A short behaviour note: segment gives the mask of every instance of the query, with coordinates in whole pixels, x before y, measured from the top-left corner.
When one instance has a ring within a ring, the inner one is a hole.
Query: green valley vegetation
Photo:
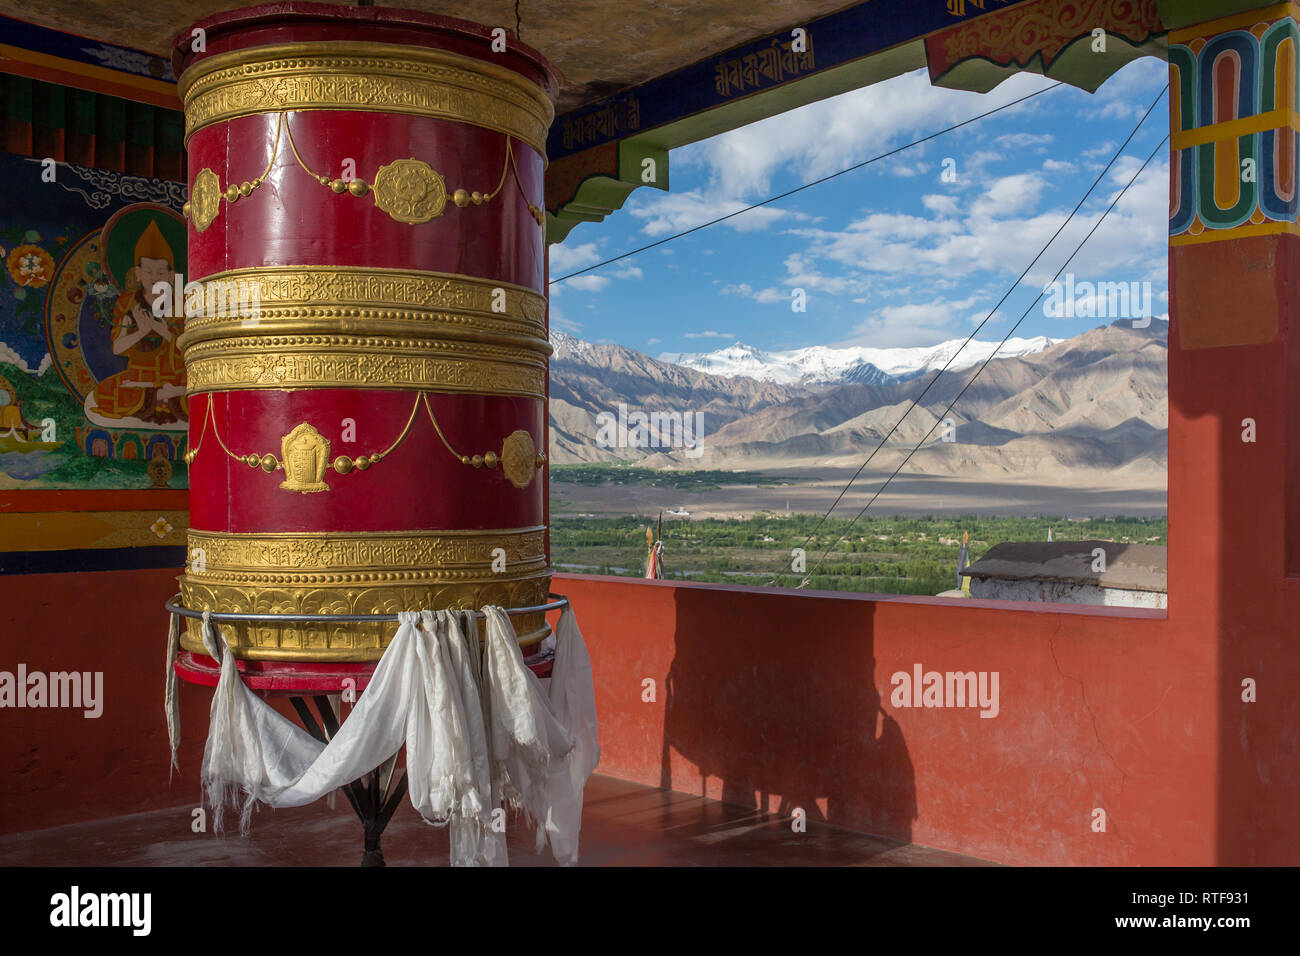
[[[761,485],[774,486],[795,484],[795,480],[751,471],[703,470],[663,470],[612,463],[589,463],[585,464],[552,465],[549,479],[554,484],[570,483],[588,486],[602,485],[631,484],[701,492],[716,490],[724,485]]]
[[[1047,541],[1049,528],[1057,541],[1089,539],[1160,545],[1167,543],[1167,518],[1114,517],[1073,519],[1067,517],[887,516],[863,517],[850,527],[850,518],[828,518],[811,541],[804,542],[819,522],[819,514],[770,514],[743,519],[665,520],[663,531],[667,579],[795,588],[808,576],[810,589],[932,595],[956,586],[955,570],[963,533],[969,533],[968,554],[972,563],[994,544],[1012,541]],[[646,528],[655,522],[649,517],[553,518],[551,532],[552,556],[557,570],[584,573],[641,576],[646,556]],[[792,550],[805,548],[807,573],[792,572]]]

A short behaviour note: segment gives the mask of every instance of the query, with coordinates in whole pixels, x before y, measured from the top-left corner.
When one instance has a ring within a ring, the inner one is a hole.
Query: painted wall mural
[[[43,182],[41,161],[0,152],[0,181],[10,185],[11,198],[0,215],[0,489],[179,489],[187,486],[182,463],[189,417],[183,365],[176,341],[184,320],[154,317],[152,289],[156,282],[175,283],[186,271],[186,228],[179,211],[185,199],[184,185],[60,163],[54,167],[54,182]]]

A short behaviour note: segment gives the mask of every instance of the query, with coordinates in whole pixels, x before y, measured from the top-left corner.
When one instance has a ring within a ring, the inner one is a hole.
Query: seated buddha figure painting
[[[46,198],[55,200],[37,223],[0,220],[0,260],[5,268],[0,283],[0,488],[185,488],[184,456],[189,413],[182,356],[177,341],[184,328],[183,312],[162,289],[185,284],[187,228],[177,209],[184,198],[180,185],[100,172],[93,183],[79,184],[77,167],[60,166],[66,189],[46,189]],[[142,194],[162,202],[129,202]],[[17,157],[0,156],[1,166]]]
[[[186,424],[184,364],[175,340],[183,330],[183,318],[166,315],[172,309],[156,310],[154,305],[167,294],[159,286],[174,288],[177,272],[177,255],[158,224],[162,215],[147,209],[127,208],[106,226],[101,237],[103,272],[120,292],[113,301],[110,342],[112,354],[126,360],[126,369],[103,376],[85,398],[85,414],[90,421],[109,426],[128,422],[142,427]],[[145,224],[137,239],[135,233],[140,222]],[[102,349],[103,341],[94,343]]]

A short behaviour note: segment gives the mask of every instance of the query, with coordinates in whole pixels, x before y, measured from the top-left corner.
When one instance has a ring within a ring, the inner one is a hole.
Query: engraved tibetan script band
[[[270,112],[327,109],[403,113],[449,120],[497,130],[525,141],[544,157],[547,132],[553,117],[553,106],[541,89],[510,69],[450,52],[371,42],[335,41],[273,45],[217,54],[197,63],[183,74],[179,86],[186,114],[186,140],[203,127],[243,116]]]
[[[477,531],[241,534],[190,530],[188,537],[190,566],[179,582],[184,604],[193,609],[259,613],[388,613],[423,608],[525,607],[545,603],[550,579],[542,527]],[[243,659],[294,660],[308,653],[312,660],[378,660],[396,628],[394,624],[224,623],[219,626],[233,653]],[[526,615],[515,621],[522,645],[534,643],[547,633],[544,613]],[[191,620],[181,643],[188,650],[204,654],[199,621]]]
[[[208,532],[189,529],[188,540],[191,556],[197,549],[203,556],[203,572],[192,566],[190,574],[195,577],[232,572],[258,572],[286,582],[307,575],[315,583],[341,583],[378,580],[395,580],[406,572],[445,577],[450,570],[470,570],[489,578],[496,551],[500,549],[507,570],[520,571],[539,562],[545,568],[544,527],[513,529],[379,532],[255,533]]]
[[[236,269],[208,277],[186,296],[186,330],[177,341],[185,356],[189,393],[251,388],[373,387],[545,397],[546,360],[552,350],[545,336],[546,298],[530,289],[504,282],[430,272],[333,266]]]

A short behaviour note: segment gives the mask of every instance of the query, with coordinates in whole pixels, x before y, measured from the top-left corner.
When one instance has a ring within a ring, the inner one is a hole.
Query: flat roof
[[[1079,541],[1027,542],[1009,542],[995,545],[962,573],[974,578],[989,579],[1050,581],[1165,593],[1167,585],[1166,546],[1095,540]],[[1104,571],[1093,569],[1098,557],[1097,548],[1104,552]]]

